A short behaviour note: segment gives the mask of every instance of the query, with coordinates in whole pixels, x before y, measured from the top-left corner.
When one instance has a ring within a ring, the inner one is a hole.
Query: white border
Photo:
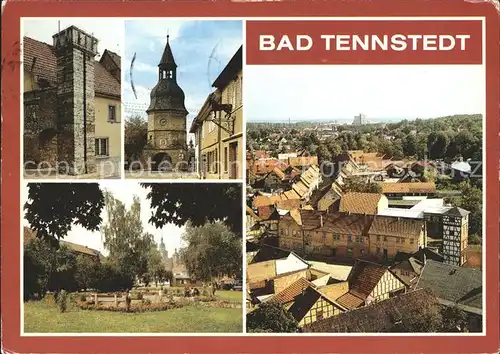
[[[209,336],[240,337],[252,337],[256,336],[269,337],[293,337],[297,336],[314,337],[407,337],[410,333],[298,333],[246,333],[245,315],[246,311],[246,206],[246,179],[243,175],[241,180],[214,180],[180,179],[169,180],[153,179],[138,179],[128,178],[126,181],[156,183],[241,183],[244,196],[243,201],[243,279],[242,303],[243,319],[243,333],[24,333],[23,270],[23,226],[20,222],[20,300],[21,304],[20,337],[163,337],[205,337]],[[485,94],[486,90],[486,18],[478,16],[464,17],[423,17],[250,17],[182,17],[156,18],[146,17],[122,18],[125,26],[125,21],[131,21],[146,20],[150,21],[181,20],[208,20],[241,20],[243,25],[243,54],[244,58],[243,73],[246,66],[246,21],[253,21],[410,21],[436,21],[440,20],[453,21],[459,21],[482,20],[482,63]],[[483,307],[483,333],[467,333],[463,334],[445,333],[411,333],[411,336],[430,337],[461,337],[466,336],[481,337],[486,335],[486,294],[487,290],[486,275],[486,212],[486,177],[483,181],[483,226],[482,263],[483,291],[482,295]],[[21,162],[20,170],[20,195],[24,185],[29,182],[36,183],[97,183],[105,180],[87,179],[46,179],[24,180],[23,164]],[[486,94],[482,111],[483,119],[483,164],[482,168],[483,176],[486,176]],[[20,125],[21,139],[20,144],[21,158],[23,155],[23,119],[24,113],[23,100],[20,100]],[[42,19],[35,17],[21,17],[20,22],[20,33],[21,43],[24,35],[23,26],[24,20],[35,19]],[[243,108],[243,127],[246,128],[245,102],[246,90],[243,86],[242,90]],[[242,174],[246,173],[246,134],[243,134],[244,149]],[[21,96],[24,91],[24,73],[22,70],[21,75]],[[122,115],[122,146],[124,146],[124,115]],[[43,20],[59,20],[61,17],[44,17]],[[21,197],[20,210],[20,216],[24,216],[22,198]],[[96,19],[85,17],[76,17],[75,20],[88,19]],[[125,179],[123,170],[119,179]],[[21,62],[23,57],[23,49],[21,45]],[[122,69],[122,84],[124,77],[124,73]],[[124,110],[124,106],[122,102],[122,114]],[[122,148],[122,163],[124,156]],[[99,19],[107,19],[103,17]]]

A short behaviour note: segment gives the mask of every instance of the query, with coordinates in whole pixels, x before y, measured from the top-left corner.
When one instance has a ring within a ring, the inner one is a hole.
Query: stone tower
[[[57,60],[56,68],[57,72],[57,151],[59,172],[76,175],[96,172],[95,143],[95,115],[94,58],[97,54],[98,39],[74,26],[71,26],[53,36],[53,44]]]
[[[167,42],[158,67],[158,82],[152,90],[150,95],[151,101],[150,105],[147,110],[148,118],[148,144],[145,150],[145,156],[148,162],[151,162],[151,170],[187,170],[187,164],[186,119],[188,112],[185,107],[185,95],[183,91],[177,83],[177,68],[169,41],[169,36],[167,36]]]

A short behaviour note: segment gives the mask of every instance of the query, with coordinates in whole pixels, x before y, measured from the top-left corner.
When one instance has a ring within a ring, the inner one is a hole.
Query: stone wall
[[[24,93],[24,116],[23,120],[24,128],[24,154],[23,158],[24,166],[29,169],[40,168],[52,168],[56,166],[57,156],[56,106],[57,102],[56,89],[44,89],[42,90],[29,91]]]
[[[58,127],[58,134],[57,147],[60,172],[72,174],[96,173],[95,146],[94,136],[95,132],[94,73],[94,58],[75,47],[59,49],[57,57],[57,69],[58,85],[57,89],[58,107],[57,111]]]

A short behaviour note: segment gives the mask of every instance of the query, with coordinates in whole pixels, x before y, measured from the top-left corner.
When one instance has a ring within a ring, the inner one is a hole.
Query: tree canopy
[[[229,230],[228,227],[220,222],[208,223],[202,226],[196,227],[188,223],[182,236],[182,240],[187,246],[181,250],[180,255],[190,274],[204,281],[211,281],[215,278],[225,276],[234,276],[241,275],[242,269],[242,245],[241,238]]]
[[[242,211],[242,188],[240,184],[226,184],[226,183],[214,184],[172,183],[174,184],[143,183],[142,186],[149,189],[147,197],[150,201],[153,210],[150,222],[158,228],[162,227],[168,223],[172,223],[176,225],[181,226],[190,221],[193,226],[200,226],[211,222],[222,221],[229,227],[231,231],[241,236],[243,224]]]
[[[153,211],[149,221],[159,229],[169,223],[181,226],[189,221],[195,226],[200,226],[208,222],[222,221],[235,233],[241,236],[243,224],[242,211],[242,187],[238,184],[202,184],[182,183],[168,184],[146,183],[142,186],[148,190],[148,197]],[[102,222],[101,213],[105,204],[104,194],[98,183],[28,183],[28,200],[24,206],[26,218],[32,230],[36,231],[37,237],[47,239],[57,246],[58,240],[65,237],[74,225],[80,225],[90,231],[98,231]]]
[[[107,219],[106,223],[102,227],[102,233],[104,240],[104,246],[109,252],[108,258],[115,263],[117,267],[123,274],[127,274],[132,279],[138,278],[142,280],[148,280],[148,260],[152,247],[156,246],[152,235],[144,231],[143,225],[140,216],[141,207],[139,198],[135,196],[131,207],[127,210],[124,203],[114,197],[110,192],[105,191],[105,200]]]
[[[263,332],[286,333],[294,333],[300,331],[298,323],[292,315],[288,312],[285,309],[279,302],[271,300],[261,303],[257,309],[247,314],[246,318],[247,330],[250,332]]]
[[[102,221],[101,215],[101,211],[104,205],[104,196],[102,191],[97,183],[30,183],[28,186],[28,200],[24,206],[26,219],[39,238],[46,239],[54,245],[58,245],[58,240],[64,238],[71,229],[74,224],[79,225],[91,231],[97,231]]]

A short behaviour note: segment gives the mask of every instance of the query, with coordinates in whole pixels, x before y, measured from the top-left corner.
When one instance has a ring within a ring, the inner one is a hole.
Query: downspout
[[[87,123],[86,94],[86,54],[87,53],[83,52],[83,135],[84,139],[83,143],[84,149],[84,166],[85,174],[89,173],[88,172],[87,161],[87,134],[86,127]]]

